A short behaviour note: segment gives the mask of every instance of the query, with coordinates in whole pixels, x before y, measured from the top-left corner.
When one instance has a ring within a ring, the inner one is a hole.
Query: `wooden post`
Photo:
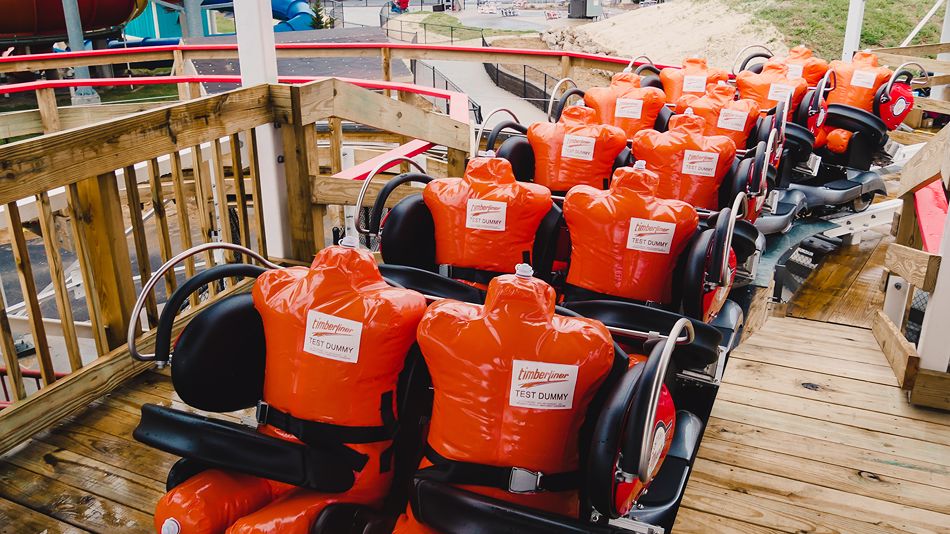
[[[458,149],[449,148],[447,151],[447,177],[460,177],[464,175],[468,153]]]
[[[572,70],[572,58],[569,56],[561,56],[561,78],[567,78],[571,76]]]
[[[317,242],[314,219],[311,206],[312,201],[310,176],[318,174],[316,151],[316,131],[313,124],[302,125],[301,108],[301,96],[299,87],[295,86],[290,89],[294,113],[293,124],[283,126],[281,130],[285,155],[284,166],[286,182],[286,207],[291,238],[291,254],[282,256],[295,260],[309,262],[318,248],[322,248],[322,244]]]
[[[51,88],[36,89],[36,97],[44,133],[54,132],[60,130],[61,126],[57,103],[54,90]]]
[[[111,350],[126,343],[126,328],[132,318],[130,314],[136,298],[135,289],[132,282],[131,263],[126,239],[120,198],[115,173],[108,173],[75,183],[74,215],[86,248],[83,252],[86,256],[92,280],[84,280],[86,284],[94,281],[95,298],[98,304],[100,314],[100,328],[104,330],[105,340]]]
[[[391,48],[386,47],[381,49],[382,71],[383,80],[388,82],[392,80],[391,76],[392,60]],[[391,89],[384,89],[384,95],[387,97],[391,97]]]

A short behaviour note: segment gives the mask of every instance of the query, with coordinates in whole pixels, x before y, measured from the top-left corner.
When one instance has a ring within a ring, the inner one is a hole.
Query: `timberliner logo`
[[[355,330],[344,325],[325,320],[316,320],[311,323],[309,327],[311,336],[342,335],[352,335]]]
[[[593,137],[582,136],[578,135],[566,134],[563,139],[561,156],[565,158],[578,159],[592,162],[596,141]]]
[[[468,199],[466,209],[466,228],[482,230],[505,231],[507,206],[505,202],[486,200]]]
[[[631,250],[669,254],[676,228],[675,223],[669,222],[648,220],[634,217],[630,219],[629,229],[626,247]]]
[[[715,176],[717,164],[718,164],[719,154],[715,152],[707,152],[690,150],[686,150],[684,154],[682,170],[683,174],[690,174],[700,176],[711,177]]]
[[[308,310],[306,328],[302,351],[323,358],[355,364],[358,360],[363,325],[359,322],[323,313],[316,310]]]
[[[572,365],[520,360],[513,360],[512,365],[512,377],[509,398],[510,406],[538,409],[569,409],[573,407],[573,400],[578,373],[578,365]]]

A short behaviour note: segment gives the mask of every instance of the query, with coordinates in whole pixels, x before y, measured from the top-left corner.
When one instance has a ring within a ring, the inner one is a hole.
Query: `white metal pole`
[[[186,24],[187,37],[204,37],[202,18],[202,10],[201,6],[202,0],[184,0],[183,4]]]
[[[918,348],[921,368],[943,372],[947,372],[950,365],[950,330],[947,326],[947,319],[950,315],[950,259],[950,217],[946,218],[940,248],[940,253],[943,259],[938,275],[936,286],[930,297],[924,317]]]
[[[861,41],[861,33],[863,25],[865,6],[865,0],[850,0],[842,57],[842,61],[850,61],[855,52],[860,49]]]
[[[78,52],[84,50],[84,34],[77,0],[62,0],[63,9],[69,44],[71,51]],[[84,104],[98,104],[100,99],[96,91],[90,86],[78,87],[72,92],[72,101],[73,105]],[[77,79],[86,79],[91,78],[88,66],[75,66],[73,76]]]
[[[289,257],[292,251],[290,229],[288,225],[286,177],[283,162],[284,149],[280,133],[274,124],[255,127],[262,194],[261,203],[265,221],[265,234],[269,255],[279,257]],[[248,87],[260,84],[277,84],[278,78],[275,43],[270,2],[262,2],[258,0],[234,0],[234,9],[242,85]]]
[[[943,43],[950,42],[950,2],[947,2],[947,6],[944,17],[940,42]],[[950,85],[942,85],[944,86],[932,87],[932,97],[947,100],[950,95]],[[941,61],[950,61],[950,53],[942,53],[937,55],[937,59]],[[948,74],[946,73],[935,73],[938,74]]]

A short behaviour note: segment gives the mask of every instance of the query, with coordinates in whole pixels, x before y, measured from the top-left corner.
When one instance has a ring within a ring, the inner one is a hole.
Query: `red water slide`
[[[63,11],[62,0],[0,0],[0,40],[11,40],[18,39],[35,40],[36,38],[66,36],[66,28]],[[146,8],[147,0],[77,0],[84,31],[88,33],[102,31],[125,23],[140,14]]]

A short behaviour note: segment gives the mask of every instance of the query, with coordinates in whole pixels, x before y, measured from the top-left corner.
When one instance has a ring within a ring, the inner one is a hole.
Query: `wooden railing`
[[[946,328],[946,318],[950,312],[950,269],[942,266],[941,246],[947,226],[947,186],[950,182],[950,126],[943,129],[915,154],[902,170],[899,194],[904,202],[898,224],[895,242],[888,247],[885,258],[885,268],[889,271],[884,306],[875,319],[872,329],[902,388],[909,391],[911,403],[950,410],[950,376],[947,372],[950,361],[950,337]],[[920,339],[916,347],[906,339],[905,330],[915,288],[930,294]],[[930,359],[921,359],[924,354]]]
[[[472,143],[465,96],[398,84],[362,82],[381,91],[426,93],[450,100],[450,116],[425,111],[377,92],[333,78],[297,85],[274,85],[245,88],[156,108],[85,127],[64,130],[51,87],[36,87],[44,136],[0,146],[0,206],[4,206],[36,352],[35,365],[41,375],[39,391],[27,390],[21,370],[32,362],[18,360],[8,316],[0,298],[0,346],[14,403],[0,412],[0,453],[108,392],[150,365],[132,361],[124,344],[128,322],[141,322],[143,334],[139,345],[148,350],[163,297],[173,291],[184,277],[232,258],[208,253],[185,263],[180,274],[166,276],[158,298],[150,298],[142,317],[129,317],[141,283],[152,275],[154,266],[195,244],[217,240],[238,242],[267,256],[260,172],[255,127],[280,124],[287,195],[286,211],[293,245],[291,261],[305,262],[330,241],[323,231],[327,204],[347,204],[363,176],[383,157],[421,154],[438,144],[448,173],[460,174]],[[18,202],[39,206],[39,224],[64,339],[51,344],[45,330]],[[410,140],[394,144],[389,156],[379,155],[342,173],[343,121],[366,125]],[[80,303],[72,302],[58,239],[57,220],[68,221],[67,241],[76,254],[85,297]],[[74,328],[76,310],[87,308],[96,349],[81,347]],[[243,288],[230,282],[209,289],[178,322],[179,329],[193,312],[223,294]],[[329,162],[321,161],[318,143],[322,131],[329,131]],[[64,198],[64,209],[54,208],[50,198]]]

